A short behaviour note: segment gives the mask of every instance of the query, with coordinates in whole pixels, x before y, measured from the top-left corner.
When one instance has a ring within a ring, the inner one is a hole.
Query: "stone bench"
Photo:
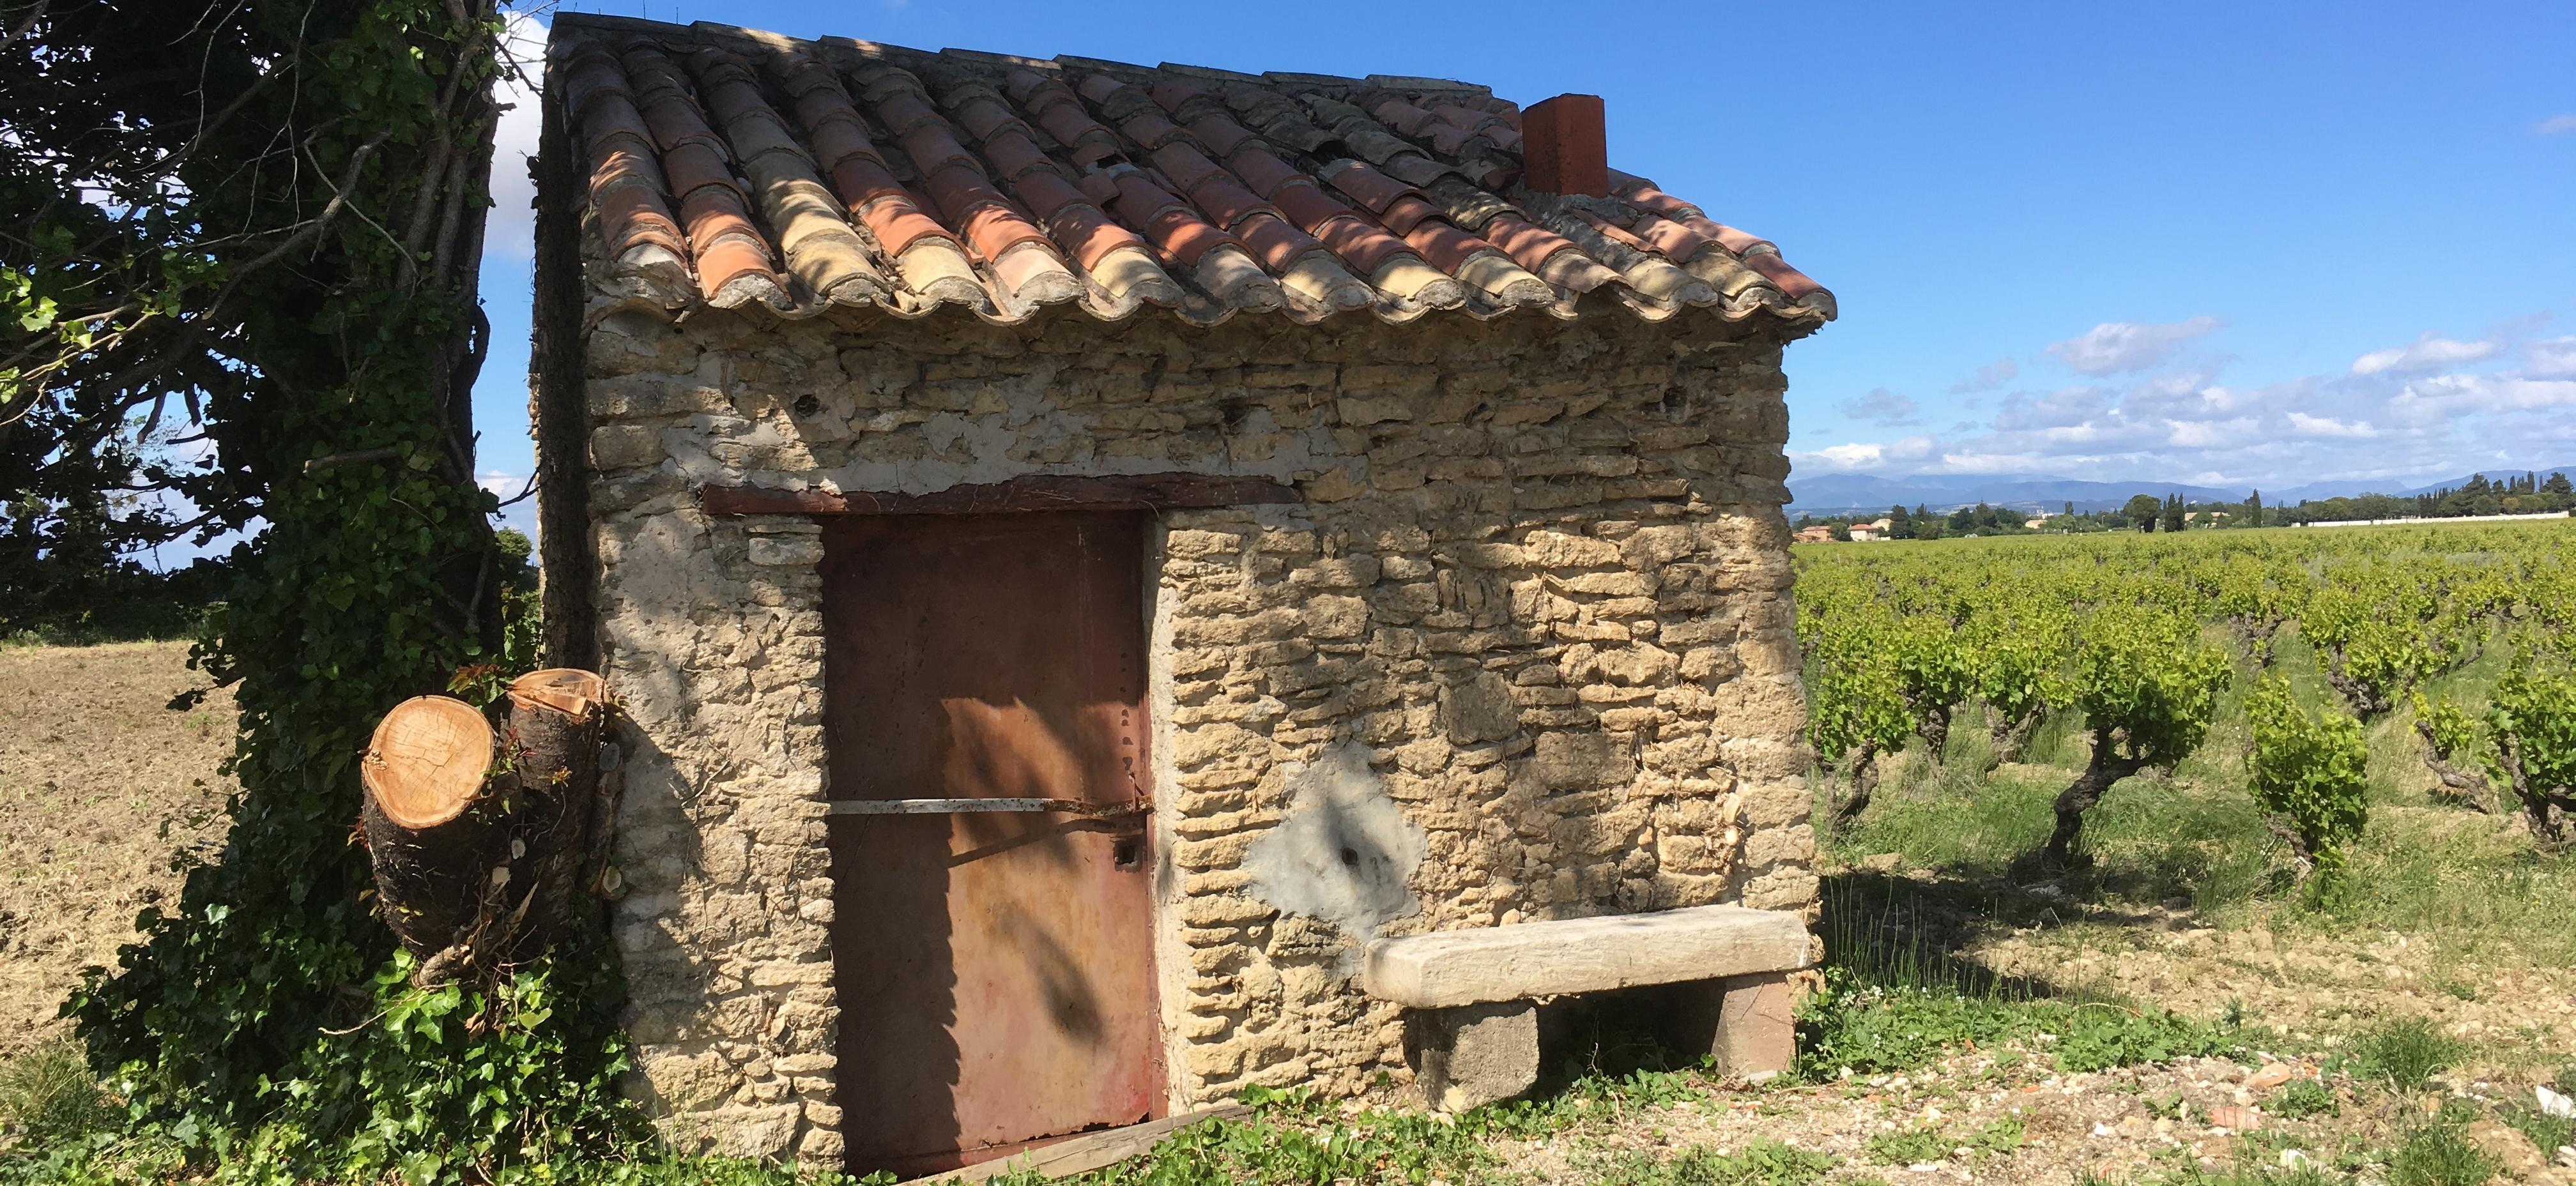
[[[1429,1105],[1449,1112],[1521,1094],[1535,1083],[1539,1064],[1538,999],[1669,985],[1661,1013],[1667,1040],[1686,1053],[1707,1053],[1729,1075],[1760,1079],[1788,1070],[1794,1057],[1793,989],[1788,974],[1809,964],[1811,940],[1799,915],[1734,906],[1709,906],[1649,913],[1512,924],[1377,940],[1366,948],[1361,981],[1367,993],[1409,1008],[1406,1049]]]

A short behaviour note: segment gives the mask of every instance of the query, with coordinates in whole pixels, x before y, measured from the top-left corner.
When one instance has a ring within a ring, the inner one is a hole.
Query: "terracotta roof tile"
[[[668,308],[757,304],[796,317],[838,306],[875,306],[913,317],[953,302],[1005,323],[1065,301],[1110,319],[1156,304],[1200,324],[1272,309],[1305,322],[1364,307],[1393,322],[1448,308],[1487,318],[1532,305],[1571,318],[1599,301],[1653,320],[1703,305],[1732,320],[1761,316],[1799,334],[1833,316],[1832,295],[1782,260],[1777,248],[1636,177],[1613,170],[1608,200],[1535,193],[1520,187],[1520,109],[1469,83],[1391,75],[1252,74],[1190,66],[1149,67],[1068,56],[1048,61],[966,51],[927,52],[842,38],[807,42],[713,25],[684,26],[566,12],[554,23],[548,101],[561,109],[588,174],[602,293]]]

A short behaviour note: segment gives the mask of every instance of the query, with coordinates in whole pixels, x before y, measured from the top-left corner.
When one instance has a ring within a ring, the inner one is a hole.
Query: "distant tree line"
[[[1851,530],[1886,520],[1886,538],[1899,539],[2127,531],[2152,532],[2285,526],[2316,522],[2404,518],[2452,518],[2576,510],[2576,486],[2563,471],[2541,476],[2535,472],[2497,482],[2477,474],[2461,485],[2418,495],[2396,496],[2376,494],[2303,501],[2294,506],[2267,507],[2258,489],[2241,502],[2187,500],[2180,494],[2139,494],[2117,509],[2078,513],[2070,501],[2055,514],[1992,506],[1982,501],[1940,513],[1921,504],[1909,511],[1899,504],[1882,515],[1799,516],[1794,528],[1827,527],[1835,540],[1849,540]]]
[[[2565,472],[2551,472],[2545,478],[2533,472],[2496,482],[2479,473],[2459,486],[2411,496],[2369,494],[2303,502],[2296,507],[2282,508],[2277,521],[2283,524],[2397,518],[2452,518],[2516,514],[2548,513],[2576,509],[2576,487]]]

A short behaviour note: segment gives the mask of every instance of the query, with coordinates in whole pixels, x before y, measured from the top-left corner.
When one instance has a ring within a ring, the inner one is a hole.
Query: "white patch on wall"
[[[1328,751],[1313,764],[1287,764],[1283,769],[1293,803],[1283,822],[1249,846],[1244,862],[1254,898],[1284,911],[1327,920],[1354,936],[1369,936],[1386,923],[1419,913],[1421,904],[1407,882],[1428,851],[1424,831],[1404,818],[1400,809],[1368,767],[1368,749],[1352,741]]]

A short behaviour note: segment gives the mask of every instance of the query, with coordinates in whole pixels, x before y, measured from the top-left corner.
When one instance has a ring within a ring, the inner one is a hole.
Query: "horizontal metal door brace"
[[[1095,817],[1106,817],[1148,813],[1151,809],[1151,801],[1139,800],[1106,804],[1064,799],[998,797],[990,798],[944,798],[832,801],[828,805],[830,815],[913,815],[976,812],[1059,813]]]

